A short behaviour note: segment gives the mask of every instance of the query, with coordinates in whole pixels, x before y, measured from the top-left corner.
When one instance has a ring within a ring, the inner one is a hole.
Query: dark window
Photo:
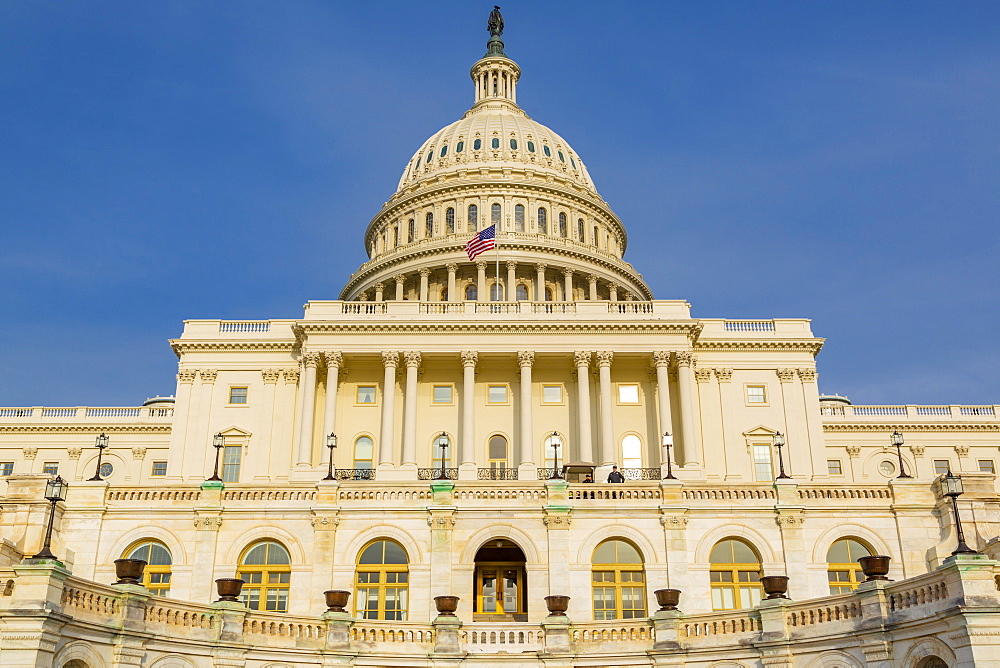
[[[453,234],[455,231],[455,209],[450,207],[446,209],[446,234]]]
[[[478,209],[477,205],[473,204],[468,207],[468,212],[467,216],[468,220],[469,231],[476,231],[478,224]]]
[[[440,152],[440,157],[445,157],[449,148],[446,144],[445,146],[443,146]]]
[[[562,238],[567,236],[567,218],[565,213],[560,213],[558,219],[559,234]]]
[[[459,141],[456,146],[456,147],[455,153],[459,153],[463,152],[464,148],[464,143],[463,141]]]
[[[558,151],[558,155],[559,159],[561,162],[565,163],[565,159],[563,153],[560,151]]]
[[[408,243],[412,243],[415,239],[415,222],[411,219],[408,224]]]
[[[517,150],[517,140],[511,137],[510,142],[510,146],[512,150]]]
[[[481,149],[482,145],[481,139],[475,139],[474,142],[473,149],[477,151]]]
[[[491,142],[491,145],[493,149],[499,149],[500,145],[500,143],[499,138],[494,137]]]
[[[499,225],[501,222],[501,205],[497,203],[493,203],[491,207],[491,225],[498,225],[498,232],[499,230]]]
[[[571,164],[574,169],[578,168],[577,167],[575,161],[571,155],[570,160]]]
[[[585,232],[584,220],[579,218],[577,225],[577,229],[578,239],[580,242],[584,242]]]
[[[541,234],[547,234],[547,211],[543,208],[539,208],[537,213],[538,231]]]
[[[535,151],[535,146],[533,142],[529,140],[527,143],[527,150],[532,153],[536,152]]]
[[[546,157],[551,157],[551,153],[550,149],[547,145],[543,145],[543,153],[544,153]]]
[[[476,284],[469,284],[465,290],[465,299],[473,301],[477,299],[478,290]]]
[[[425,238],[433,237],[433,225],[434,225],[432,213],[427,213],[425,219]]]
[[[520,232],[525,232],[525,209],[523,205],[519,204],[515,206],[515,213],[514,217],[515,227],[515,231]]]

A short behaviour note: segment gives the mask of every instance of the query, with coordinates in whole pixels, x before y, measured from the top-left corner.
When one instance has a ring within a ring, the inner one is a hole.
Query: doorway
[[[525,570],[525,557],[519,546],[509,540],[501,539],[492,539],[485,544],[476,552],[474,580],[474,621],[511,622],[527,622],[527,598]]]

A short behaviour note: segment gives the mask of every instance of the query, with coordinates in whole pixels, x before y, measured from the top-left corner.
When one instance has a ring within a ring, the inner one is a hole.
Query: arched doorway
[[[521,548],[511,541],[504,539],[492,539],[479,548],[475,558],[474,591],[474,621],[527,621],[527,597],[525,571],[526,558]]]

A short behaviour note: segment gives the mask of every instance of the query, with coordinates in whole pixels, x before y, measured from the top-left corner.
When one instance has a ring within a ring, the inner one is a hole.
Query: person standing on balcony
[[[624,483],[625,479],[622,473],[618,469],[617,465],[613,465],[611,473],[610,471],[607,481],[609,483]]]

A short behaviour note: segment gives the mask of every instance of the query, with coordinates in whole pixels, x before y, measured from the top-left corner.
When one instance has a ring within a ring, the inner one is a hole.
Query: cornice
[[[297,347],[296,341],[291,340],[245,341],[221,340],[189,340],[173,339],[169,342],[172,349],[179,358],[183,352],[206,351],[251,352],[291,352]]]
[[[596,334],[684,333],[690,336],[700,330],[700,323],[674,323],[650,321],[635,321],[628,323],[602,322],[508,322],[499,323],[481,322],[419,322],[415,323],[375,322],[344,323],[338,322],[301,322],[294,326],[295,331],[302,336],[313,333],[363,333],[376,334],[441,332],[458,333],[509,334],[581,332]]]
[[[172,433],[172,424],[158,425],[109,425],[105,423],[92,425],[71,424],[49,425],[0,425],[0,433],[8,434],[29,433],[98,433],[115,434]]]
[[[994,423],[901,423],[853,423],[823,423],[823,432],[854,432],[865,433],[869,432],[888,433],[895,431],[904,431],[908,433],[924,431],[929,432],[1000,432],[1000,424]]]
[[[826,339],[810,339],[808,340],[771,340],[749,341],[695,341],[693,346],[695,350],[720,350],[732,352],[753,352],[767,350],[778,350],[809,351],[815,356],[819,353]]]

